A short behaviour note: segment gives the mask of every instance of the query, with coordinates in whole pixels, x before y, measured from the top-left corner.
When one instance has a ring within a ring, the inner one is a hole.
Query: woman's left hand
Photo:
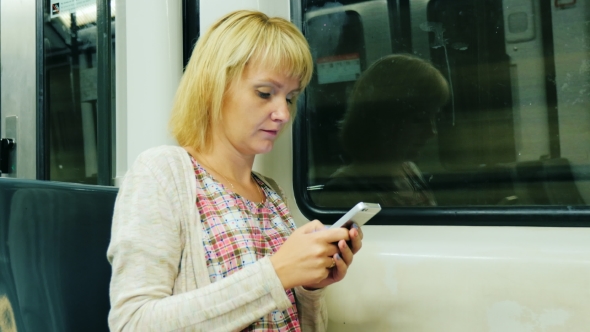
[[[353,260],[353,256],[361,249],[362,245],[363,234],[360,228],[354,223],[349,232],[351,248],[345,240],[340,240],[338,243],[338,247],[341,252],[336,254],[332,257],[335,263],[334,267],[330,268],[330,272],[327,278],[317,284],[311,285],[304,285],[304,288],[309,289],[319,289],[340,281],[345,277],[347,271]]]

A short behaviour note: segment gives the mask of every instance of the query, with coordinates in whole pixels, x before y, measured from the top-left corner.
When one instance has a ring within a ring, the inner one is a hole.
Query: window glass
[[[98,87],[98,80],[97,17],[97,0],[71,1],[50,0],[46,6],[45,21],[43,29],[44,41],[44,111],[46,115],[47,144],[48,180],[98,184],[99,153],[97,143],[100,136],[97,130],[99,89],[109,89],[114,100],[114,77],[115,70],[114,51],[114,38],[115,0],[110,0],[112,43],[110,86]],[[104,112],[111,112],[110,108]]]
[[[374,1],[303,1],[303,29],[311,48],[315,64],[314,76],[306,92],[305,109],[299,120],[305,148],[303,169],[308,203],[315,208],[348,208],[360,201],[375,202],[387,207],[488,207],[557,205],[584,206],[590,204],[590,144],[590,29],[590,3],[586,1],[478,0],[378,0]]]

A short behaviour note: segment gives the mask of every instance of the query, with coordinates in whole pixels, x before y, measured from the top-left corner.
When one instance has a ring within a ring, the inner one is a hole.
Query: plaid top
[[[230,275],[266,256],[274,254],[280,247],[286,239],[295,229],[295,224],[280,196],[254,175],[253,176],[267,198],[263,203],[255,203],[227,189],[210,175],[195,159],[191,157],[197,181],[197,205],[203,229],[203,243],[205,250],[206,261],[210,279],[213,283]],[[247,327],[242,331],[300,331],[295,298],[293,290],[289,288],[286,292],[293,306],[284,311],[275,310]]]

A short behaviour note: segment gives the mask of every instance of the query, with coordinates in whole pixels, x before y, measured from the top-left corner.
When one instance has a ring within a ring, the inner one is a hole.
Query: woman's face
[[[299,91],[300,81],[296,78],[291,78],[277,72],[266,69],[262,66],[253,63],[245,66],[242,76],[231,85],[226,92],[222,108],[222,120],[215,132],[216,139],[230,146],[242,155],[252,155],[269,152],[272,148],[275,140],[283,128],[289,122],[291,103]]]

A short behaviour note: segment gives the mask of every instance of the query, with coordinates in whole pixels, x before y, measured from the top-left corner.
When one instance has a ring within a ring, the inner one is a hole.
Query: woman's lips
[[[278,130],[261,130],[264,132],[271,135],[276,136],[278,134]]]

